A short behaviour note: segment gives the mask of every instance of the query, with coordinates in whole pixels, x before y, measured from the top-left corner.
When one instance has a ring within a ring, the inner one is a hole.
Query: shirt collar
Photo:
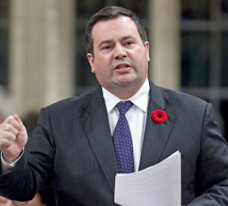
[[[148,103],[149,97],[149,90],[150,88],[148,79],[146,79],[146,80],[138,92],[128,99],[126,100],[130,100],[135,106],[139,107],[142,111],[147,112]],[[104,97],[107,110],[108,113],[110,113],[112,109],[116,106],[116,104],[123,100],[120,99],[111,93],[103,87],[102,86],[103,96]],[[126,101],[125,99],[124,101]]]

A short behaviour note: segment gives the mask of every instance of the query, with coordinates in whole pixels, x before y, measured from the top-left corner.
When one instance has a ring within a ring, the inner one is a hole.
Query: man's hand
[[[1,125],[0,123],[0,150],[2,151],[4,160],[9,163],[10,163],[17,159],[20,155],[23,149],[23,148],[27,142],[28,138],[27,131],[20,118],[16,115],[13,116],[9,116]]]

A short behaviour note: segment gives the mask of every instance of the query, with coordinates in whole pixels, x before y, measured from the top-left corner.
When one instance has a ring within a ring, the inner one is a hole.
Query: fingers
[[[1,130],[0,132],[0,149],[3,147],[7,147],[14,143],[16,137],[12,135],[9,133],[10,134],[5,134],[1,133]],[[2,134],[4,137],[5,138],[1,138]]]
[[[2,152],[4,156],[5,161],[9,163],[17,159],[23,149],[24,145],[27,143],[28,135],[27,137],[27,132],[22,122],[18,116],[14,115],[15,116],[9,116],[0,126],[0,149]]]
[[[19,130],[21,126],[22,123],[20,119],[17,115],[13,115],[15,116],[9,116],[3,123],[4,125],[5,122],[12,125],[14,127]]]
[[[16,139],[17,134],[18,134],[21,127],[21,122],[20,124],[19,119],[17,116],[18,119],[17,119],[13,116],[9,116],[0,126],[0,137],[1,141],[3,139],[7,139],[13,141]]]

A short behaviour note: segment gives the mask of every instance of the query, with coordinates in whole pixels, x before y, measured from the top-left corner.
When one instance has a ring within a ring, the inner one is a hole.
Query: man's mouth
[[[130,67],[127,65],[122,65],[115,68],[118,69],[122,69]]]
[[[128,64],[119,64],[115,66],[115,70],[118,70],[130,68],[130,65]]]

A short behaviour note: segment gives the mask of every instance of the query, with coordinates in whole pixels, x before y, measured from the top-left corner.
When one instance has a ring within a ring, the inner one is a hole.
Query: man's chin
[[[121,86],[125,86],[132,85],[136,82],[136,76],[135,76],[131,74],[125,74],[127,75],[123,75],[116,78],[116,83]]]

